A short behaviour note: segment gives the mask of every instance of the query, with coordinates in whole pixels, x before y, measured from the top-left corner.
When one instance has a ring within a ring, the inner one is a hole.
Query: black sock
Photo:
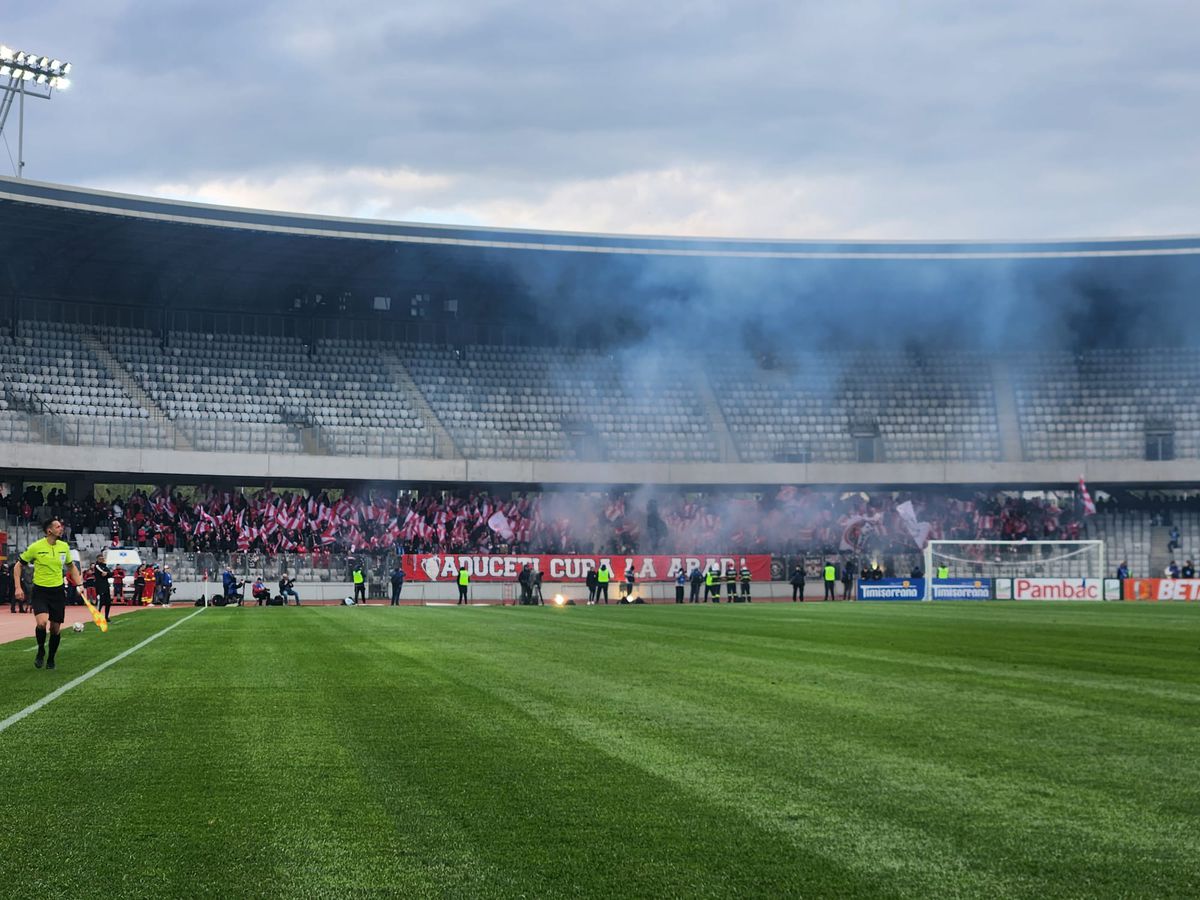
[[[38,656],[44,656],[45,650],[46,635],[47,633],[46,628],[42,627],[35,627],[35,635],[38,646]]]
[[[50,635],[49,644],[48,660],[53,661],[61,639],[61,633],[54,633]]]

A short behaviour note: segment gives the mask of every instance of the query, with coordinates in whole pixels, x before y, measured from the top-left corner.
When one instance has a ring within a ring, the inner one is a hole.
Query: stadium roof
[[[345,218],[227,207],[121,194],[76,187],[0,177],[0,220],[8,225],[16,214],[28,229],[62,225],[67,211],[105,217],[287,235],[423,245],[586,253],[779,259],[1018,259],[1200,255],[1200,236],[1132,237],[1021,241],[815,241],[600,234],[440,225]]]
[[[998,309],[1021,328],[1046,304],[1088,311],[1086,328],[1073,321],[1045,332],[1091,341],[1111,335],[1130,342],[1177,334],[1177,322],[1190,320],[1191,286],[1200,281],[1200,236],[1020,242],[878,242],[761,240],[588,234],[376,221],[224,207],[118,194],[76,187],[0,178],[0,296],[155,307],[286,314],[293,298],[319,294],[356,297],[351,316],[368,317],[372,297],[457,299],[465,319],[542,327],[549,320],[589,333],[602,327],[578,312],[634,322],[665,297],[656,328],[673,327],[697,310],[709,310],[701,325],[729,331],[733,320],[753,312],[776,326],[816,334],[824,326],[840,331],[846,322],[867,323],[882,335],[927,334],[930,327],[964,336],[989,327],[995,340],[1025,339],[1023,332],[1001,332],[994,323]]]

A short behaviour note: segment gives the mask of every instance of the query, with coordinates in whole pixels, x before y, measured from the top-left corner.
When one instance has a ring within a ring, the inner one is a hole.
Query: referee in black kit
[[[61,539],[64,527],[60,519],[52,518],[43,523],[44,537],[30,545],[20,556],[13,569],[13,576],[16,600],[23,601],[24,595],[21,578],[24,565],[33,564],[33,584],[30,598],[35,618],[35,635],[38,647],[34,665],[38,668],[54,669],[56,652],[60,641],[60,630],[65,618],[66,601],[64,572],[78,591],[83,582],[78,566],[72,560],[67,542]],[[49,624],[49,652],[46,654],[47,624]]]

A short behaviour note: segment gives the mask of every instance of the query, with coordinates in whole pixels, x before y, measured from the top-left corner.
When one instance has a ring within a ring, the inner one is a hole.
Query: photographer
[[[266,604],[270,599],[270,592],[266,587],[264,581],[263,576],[259,576],[252,585],[251,591],[257,605],[262,606]]]
[[[294,583],[286,571],[283,571],[279,580],[279,593],[284,598],[285,605],[289,597],[294,601],[294,605],[300,605],[300,598],[294,588]]]
[[[239,592],[244,588],[244,582],[239,582],[228,568],[222,574],[223,598],[226,604],[236,603],[236,605],[241,606],[243,602],[242,596]]]

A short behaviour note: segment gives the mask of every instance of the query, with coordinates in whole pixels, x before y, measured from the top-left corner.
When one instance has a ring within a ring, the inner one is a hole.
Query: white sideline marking
[[[63,685],[44,697],[0,722],[0,733],[40,709],[68,691],[79,685],[153,641],[204,611],[208,607],[203,607],[131,647],[109,660],[98,665],[82,675]]]

